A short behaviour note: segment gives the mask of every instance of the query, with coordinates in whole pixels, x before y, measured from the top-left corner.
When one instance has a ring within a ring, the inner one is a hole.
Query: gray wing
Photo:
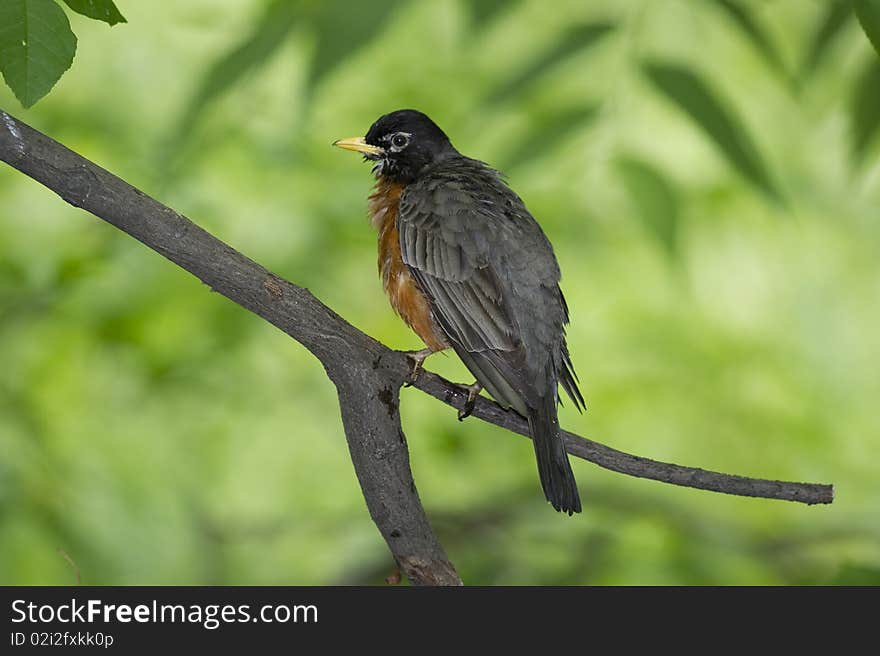
[[[557,379],[578,407],[583,406],[565,345],[563,324],[567,321],[567,310],[558,286],[559,270],[548,241],[516,195],[502,183],[495,172],[485,168],[434,175],[403,193],[398,219],[402,257],[431,304],[432,315],[474,377],[502,404],[524,414],[551,390],[555,397]]]

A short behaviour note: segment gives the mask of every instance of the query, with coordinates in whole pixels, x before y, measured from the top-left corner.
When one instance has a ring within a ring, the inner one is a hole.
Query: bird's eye
[[[391,143],[394,148],[399,150],[404,148],[408,145],[409,141],[409,137],[407,135],[398,133],[392,136]]]

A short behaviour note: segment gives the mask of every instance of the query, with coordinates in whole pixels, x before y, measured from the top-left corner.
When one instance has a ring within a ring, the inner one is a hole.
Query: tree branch
[[[594,441],[563,430],[567,453],[577,456],[609,470],[636,477],[650,479],[681,486],[740,496],[756,497],[805,503],[809,505],[833,503],[834,489],[832,485],[823,484],[788,482],[739,476],[657,461],[623,452]],[[522,435],[529,437],[527,421],[514,412],[506,411],[497,404],[483,397],[478,398],[472,415],[488,422]],[[459,386],[428,372],[424,372],[415,383],[415,387],[456,408],[463,408],[468,394]]]
[[[414,584],[458,584],[462,583],[431,529],[413,483],[406,444],[398,413],[399,391],[411,368],[404,353],[389,349],[352,326],[306,290],[276,276],[177,213],[117,177],[0,110],[0,159],[57,193],[65,201],[107,221],[202,280],[213,289],[282,330],[304,346],[320,360],[338,392],[343,423],[351,457],[370,513],[399,565]],[[659,462],[624,453],[565,431],[566,446],[569,453],[624,474],[723,493],[812,503],[832,503],[833,486],[754,479]],[[464,405],[465,395],[459,387],[434,374],[423,372],[414,386],[457,409]],[[473,416],[527,436],[526,421],[487,399],[478,398]]]
[[[398,391],[410,369],[404,357],[382,358],[392,352],[343,320],[306,290],[277,277],[177,213],[122,180],[0,110],[0,158],[61,196],[64,200],[109,222],[202,280],[205,284],[289,334],[319,359],[338,392],[346,438],[355,470],[371,515],[403,572],[416,584],[461,585],[461,581],[432,530],[419,499],[411,473],[407,448],[398,413]]]

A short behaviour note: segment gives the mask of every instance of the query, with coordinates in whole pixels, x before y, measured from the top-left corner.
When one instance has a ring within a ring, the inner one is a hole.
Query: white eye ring
[[[410,139],[410,135],[402,132],[398,132],[391,136],[390,139],[392,150],[396,152],[401,150],[405,148],[409,143]]]

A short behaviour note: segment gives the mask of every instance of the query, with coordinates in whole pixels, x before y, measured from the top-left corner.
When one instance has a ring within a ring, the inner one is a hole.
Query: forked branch
[[[389,349],[351,325],[306,290],[275,275],[172,210],[107,171],[0,110],[0,159],[52,190],[67,202],[112,224],[186,270],[223,295],[287,333],[318,357],[338,391],[344,429],[355,470],[371,515],[403,572],[416,584],[451,585],[462,584],[428,522],[413,481],[407,447],[398,412],[399,391],[411,368],[405,354]],[[631,455],[566,432],[566,447],[571,454],[617,472],[673,484],[738,495],[794,501],[810,504],[833,502],[833,488],[829,485],[773,481],[705,471]],[[527,436],[526,421],[489,400],[479,397],[472,416]],[[459,386],[426,371],[415,382],[417,388],[454,407],[461,408],[466,396]]]

